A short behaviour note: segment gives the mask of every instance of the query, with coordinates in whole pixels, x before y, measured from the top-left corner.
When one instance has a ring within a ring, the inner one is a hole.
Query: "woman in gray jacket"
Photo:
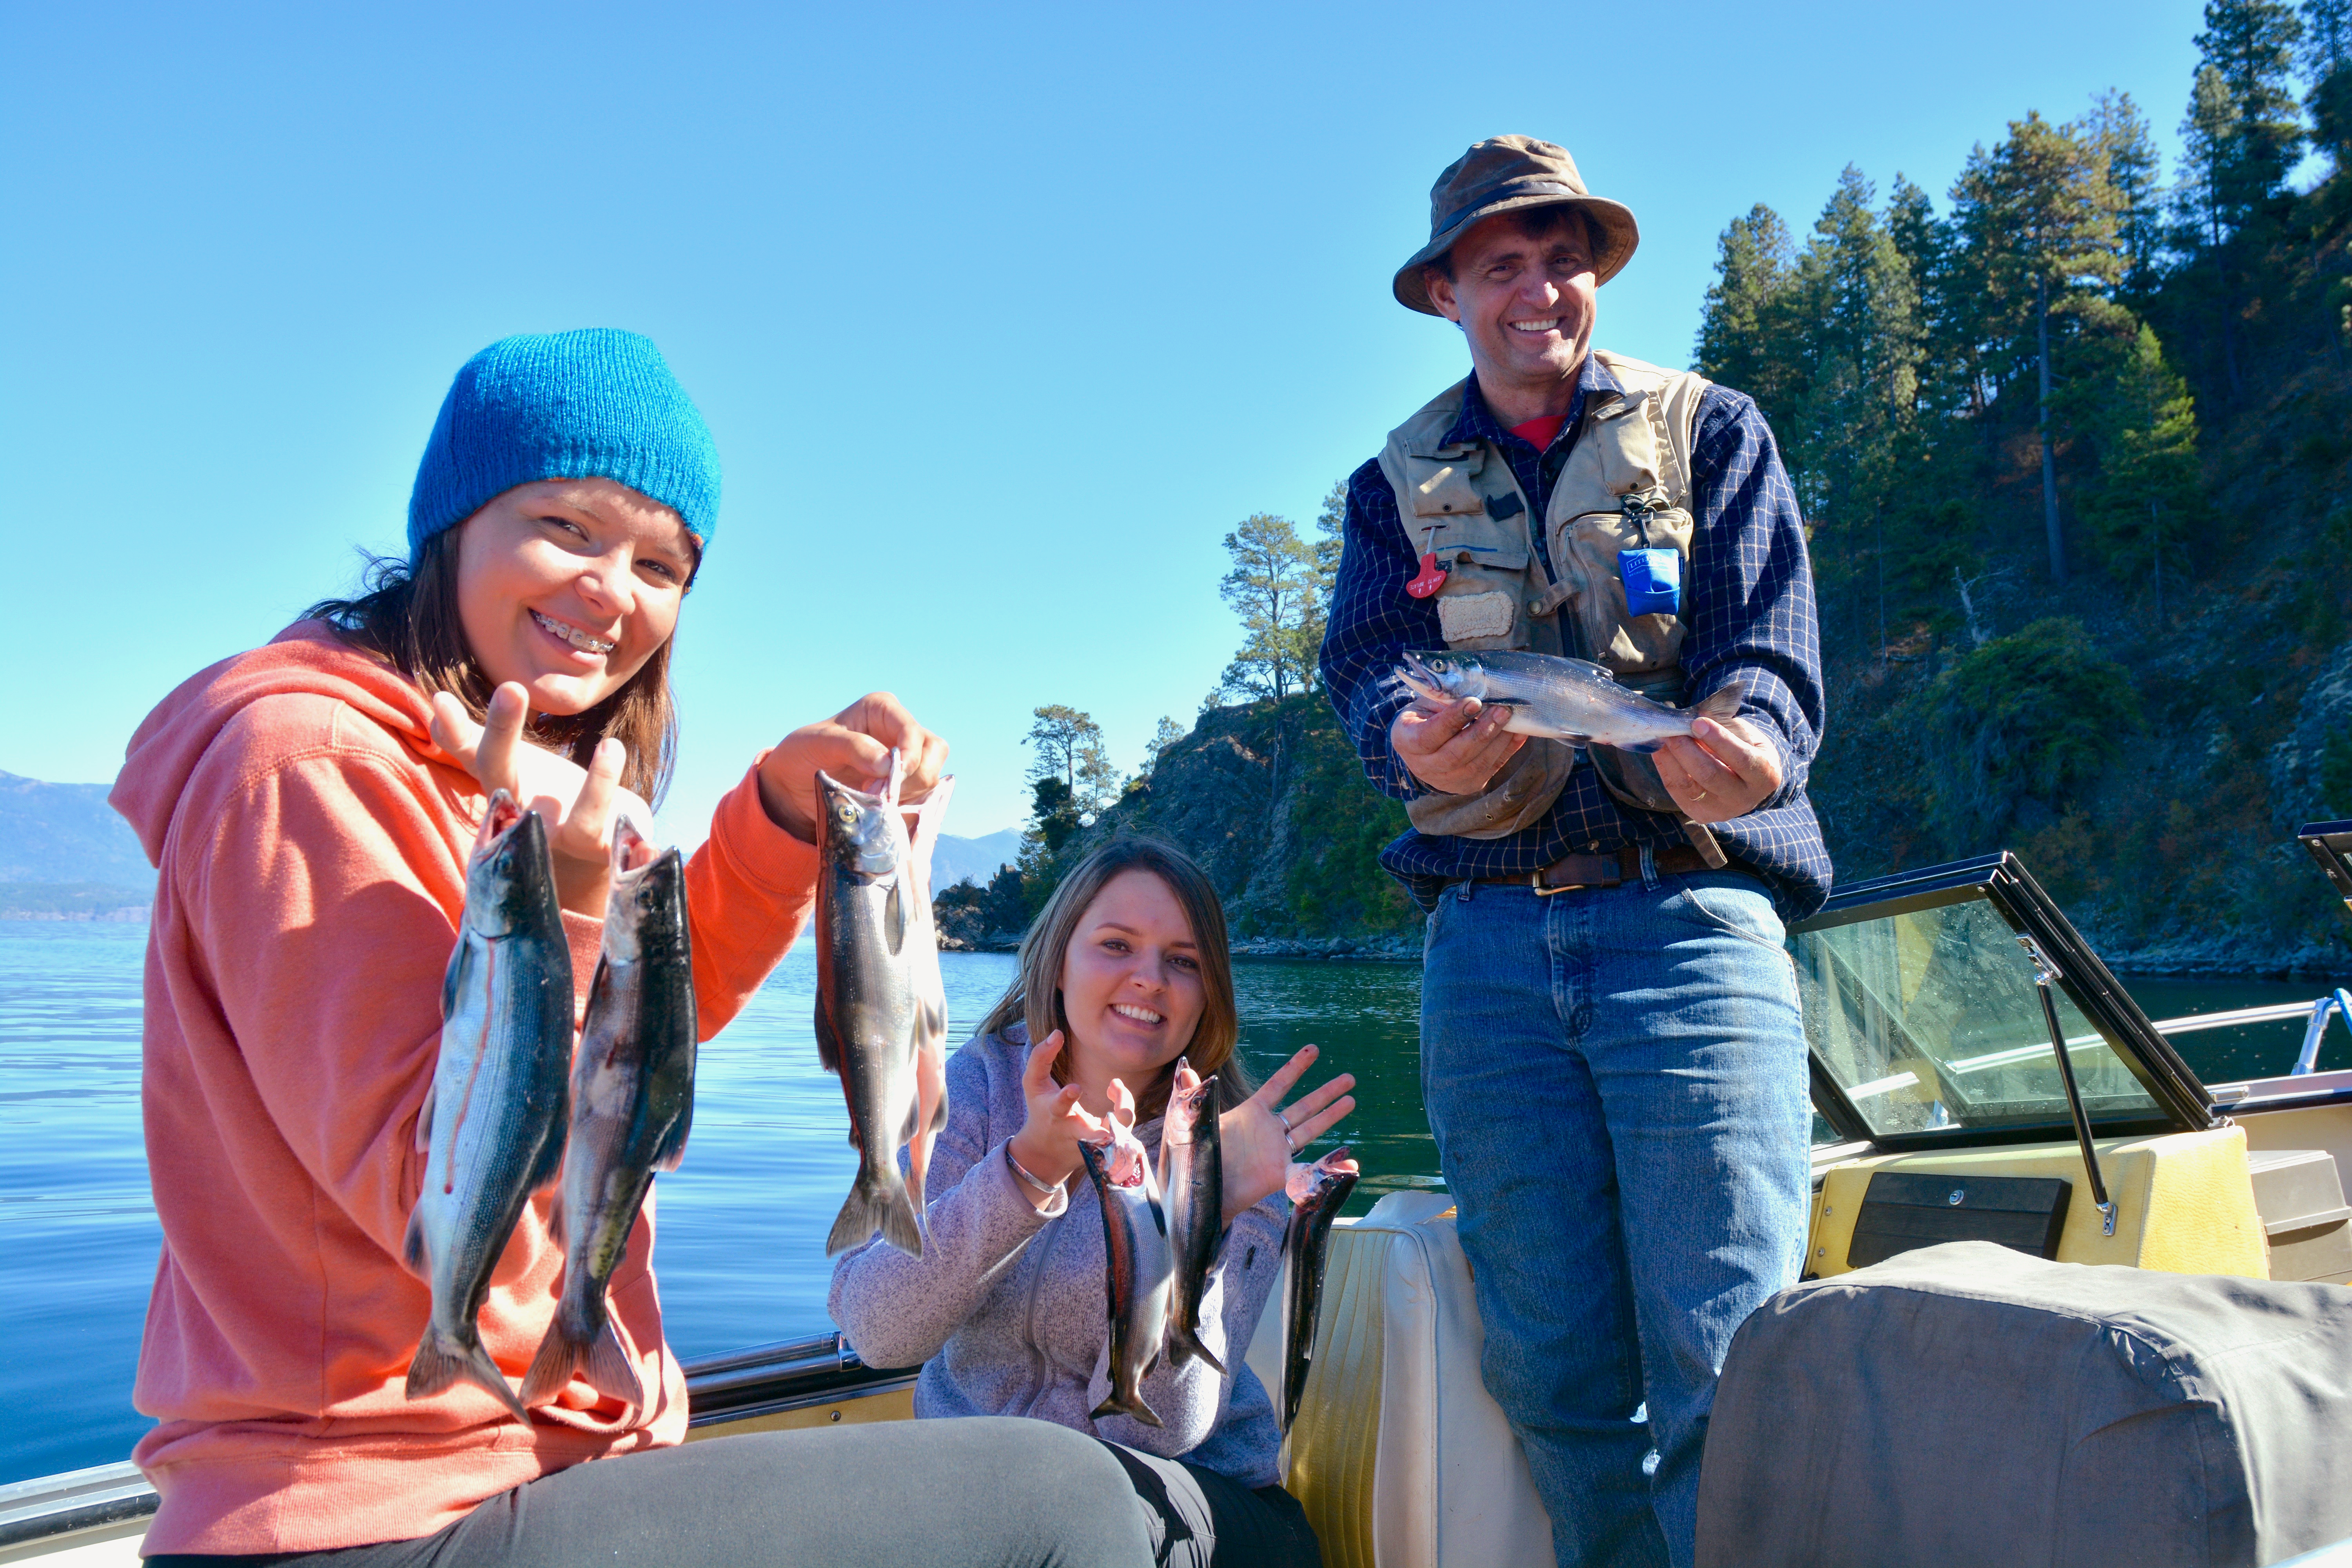
[[[950,1112],[931,1161],[925,1252],[918,1259],[877,1240],[837,1259],[828,1304],[835,1320],[869,1365],[923,1365],[914,1394],[918,1416],[1029,1415],[1098,1437],[1127,1468],[1162,1563],[1312,1568],[1320,1554],[1299,1505],[1280,1487],[1280,1431],[1268,1393],[1242,1360],[1279,1270],[1286,1211],[1282,1182],[1291,1157],[1355,1109],[1349,1074],[1282,1104],[1318,1053],[1307,1047],[1254,1092],[1235,1048],[1238,1031],[1223,916],[1207,877],[1179,851],[1150,840],[1129,839],[1100,848],[1066,878],[1023,942],[1016,982],[947,1067]],[[1091,1415],[1109,1391],[1104,1223],[1078,1147],[1109,1141],[1111,1118],[1132,1123],[1156,1163],[1164,1109],[1179,1057],[1219,1085],[1227,1235],[1202,1300],[1200,1339],[1231,1375],[1196,1357],[1179,1369],[1163,1356],[1140,1386],[1159,1427],[1120,1415]],[[1073,1499],[1074,1507],[1113,1506],[1128,1500]]]

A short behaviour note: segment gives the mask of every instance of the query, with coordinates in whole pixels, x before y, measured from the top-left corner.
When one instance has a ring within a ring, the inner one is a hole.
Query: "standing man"
[[[1478,142],[1436,181],[1429,240],[1394,276],[1397,300],[1462,329],[1474,371],[1402,425],[1349,482],[1344,552],[1320,668],[1372,782],[1406,804],[1412,826],[1381,856],[1429,914],[1422,1017],[1423,1091],[1485,1323],[1484,1379],[1523,1440],[1563,1564],[1690,1564],[1700,1458],[1717,1370],[1739,1321],[1800,1270],[1809,1202],[1807,1052],[1781,922],[1820,907],[1832,872],[1803,785],[1823,721],[1815,614],[1799,507],[1764,418],[1745,395],[1592,347],[1599,287],[1626,265],[1639,238],[1629,209],[1589,194],[1566,150],[1525,136]],[[1475,700],[1418,704],[1389,675],[1405,649],[1528,649],[1593,660],[1649,696],[1687,705],[1736,688],[1737,717],[1706,719],[1650,757],[1515,735]]]

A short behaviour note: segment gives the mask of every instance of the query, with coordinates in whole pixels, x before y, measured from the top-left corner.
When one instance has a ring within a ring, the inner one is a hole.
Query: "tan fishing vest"
[[[1692,541],[1690,444],[1706,379],[1595,349],[1594,355],[1624,390],[1591,395],[1541,524],[1557,582],[1549,580],[1533,547],[1535,520],[1507,458],[1489,441],[1445,442],[1462,410],[1465,383],[1454,384],[1391,432],[1378,461],[1394,491],[1413,556],[1433,553],[1447,574],[1436,598],[1443,635],[1451,648],[1528,650],[1591,659],[1656,700],[1674,702],[1681,694],[1683,621],[1672,614],[1630,616],[1616,558],[1623,548],[1671,547],[1687,561]],[[1502,837],[1539,819],[1557,799],[1574,764],[1569,742],[1534,738],[1480,795],[1424,795],[1407,805],[1412,821],[1422,832],[1479,838]],[[1647,758],[1599,746],[1587,748],[1604,783],[1622,801],[1647,810],[1675,812]]]

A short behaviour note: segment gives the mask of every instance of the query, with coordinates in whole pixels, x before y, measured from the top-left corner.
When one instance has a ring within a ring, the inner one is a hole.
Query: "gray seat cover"
[[[1700,1568],[1803,1564],[1830,1568],[2263,1564],[2352,1535],[2352,1289],[2049,1262],[1981,1241],[1914,1250],[1868,1268],[1783,1290],[1750,1317],[1735,1336],[1716,1398],[1701,1475],[1696,1561]]]

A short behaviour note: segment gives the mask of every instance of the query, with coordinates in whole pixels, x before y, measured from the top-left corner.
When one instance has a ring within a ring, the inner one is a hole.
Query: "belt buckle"
[[[1595,885],[1587,883],[1548,886],[1541,881],[1542,869],[1530,873],[1529,881],[1535,895],[1539,898],[1547,898],[1572,891],[1584,890]]]

